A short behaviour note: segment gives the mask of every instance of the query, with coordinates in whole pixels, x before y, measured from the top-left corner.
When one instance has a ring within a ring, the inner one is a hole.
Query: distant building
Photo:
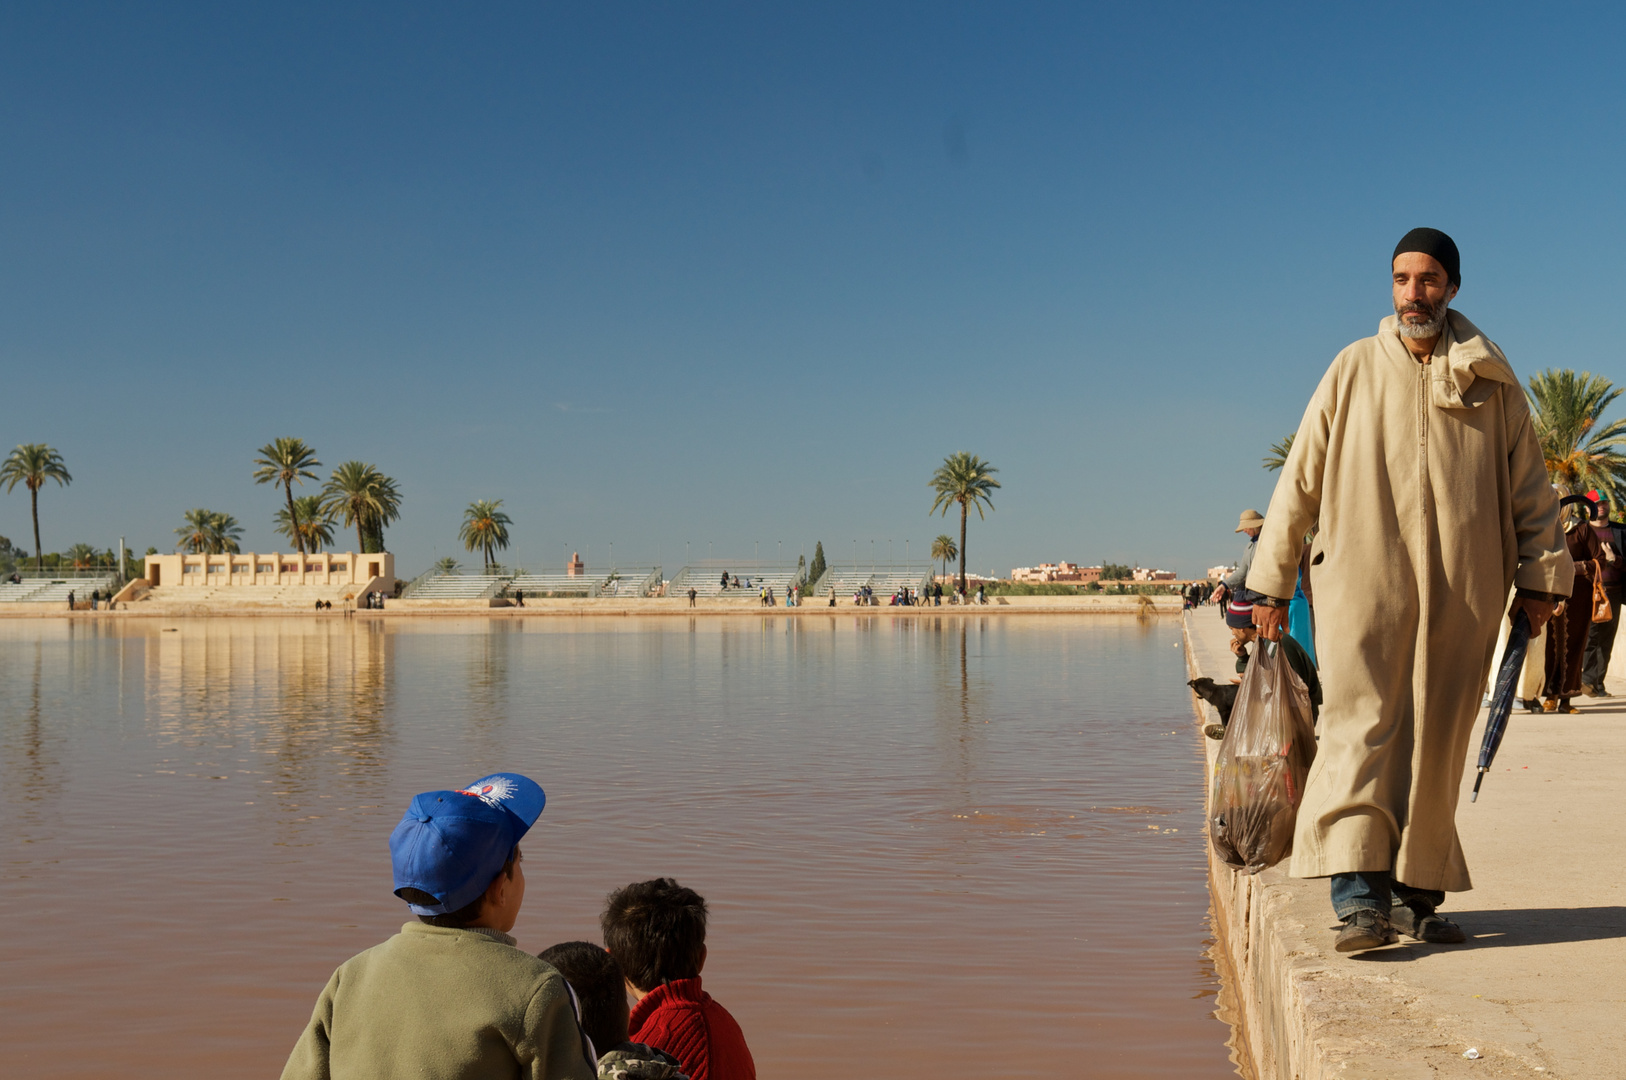
[[[353,585],[378,589],[393,589],[394,563],[392,553],[320,552],[301,556],[297,553],[250,553],[223,554],[174,554],[146,556],[143,576],[152,586],[269,587],[295,585]]]
[[[1038,583],[1060,582],[1069,583],[1087,583],[1099,581],[1102,573],[1102,566],[1085,567],[1063,561],[1056,563],[1042,563],[1034,567],[1021,567],[1013,569],[1010,580],[1017,582]]]
[[[1139,582],[1158,582],[1173,581],[1177,579],[1176,572],[1149,568],[1137,568],[1132,571],[1132,580]]]
[[[1220,581],[1235,570],[1235,566],[1218,566],[1207,569],[1206,578],[1212,581]]]
[[[586,569],[585,564],[581,559],[579,553],[573,552],[570,562],[567,565],[566,572],[568,576],[580,576],[584,575]]]

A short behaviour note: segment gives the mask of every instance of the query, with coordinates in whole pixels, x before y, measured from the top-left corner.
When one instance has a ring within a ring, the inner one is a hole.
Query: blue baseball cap
[[[395,890],[398,897],[404,889],[416,889],[435,898],[436,904],[407,903],[417,915],[438,915],[458,911],[483,894],[545,807],[545,791],[531,779],[516,773],[496,773],[459,790],[426,792],[415,796],[390,838]]]

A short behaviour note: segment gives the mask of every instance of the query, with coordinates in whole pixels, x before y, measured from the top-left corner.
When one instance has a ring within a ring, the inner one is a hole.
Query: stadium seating
[[[8,583],[0,584],[0,602],[52,602],[65,604],[70,592],[74,594],[76,601],[88,600],[92,591],[111,592],[115,581],[114,575],[108,574],[99,576],[54,578],[25,578],[21,584]]]

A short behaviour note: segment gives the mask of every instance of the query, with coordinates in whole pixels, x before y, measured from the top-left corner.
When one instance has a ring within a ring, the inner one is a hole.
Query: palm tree
[[[66,486],[72,481],[59,452],[43,444],[22,444],[16,447],[0,466],[0,483],[5,483],[8,493],[19,483],[23,483],[30,493],[36,555],[36,572],[43,569],[43,557],[40,540],[38,513],[38,492],[46,480],[54,480],[61,486]]]
[[[240,552],[240,539],[243,529],[232,515],[195,507],[185,513],[183,526],[174,530],[180,539],[177,546],[196,554],[234,554]]]
[[[321,465],[311,448],[297,437],[280,437],[258,450],[261,457],[255,459],[255,464],[261,466],[252,474],[256,482],[284,486],[287,503],[286,517],[291,524],[291,538],[298,544],[301,557],[306,553],[302,531],[297,524],[299,519],[290,487],[297,481],[302,486],[304,478],[317,479],[313,470]]]
[[[1294,441],[1296,433],[1289,433],[1270,447],[1270,453],[1263,458],[1263,467],[1268,471],[1278,471],[1284,467]]]
[[[512,523],[508,515],[500,510],[503,500],[477,500],[466,508],[459,536],[468,551],[482,550],[487,570],[496,564],[492,553],[497,549],[506,549],[509,542],[508,528]]]
[[[318,553],[325,547],[333,544],[333,518],[323,505],[323,496],[316,494],[294,498],[291,503],[292,511],[280,509],[275,514],[275,531],[298,544],[302,558],[306,552]]]
[[[1626,419],[1616,419],[1600,426],[1602,414],[1623,392],[1604,377],[1566,369],[1548,369],[1530,377],[1528,387],[1533,426],[1544,457],[1551,482],[1565,486],[1574,493],[1595,488],[1617,504],[1621,489],[1626,486]]]
[[[462,569],[455,557],[447,556],[436,561],[431,568],[437,573],[443,575],[455,575]]]
[[[948,456],[929,482],[936,494],[930,513],[940,511],[946,516],[951,505],[958,504],[960,509],[960,535],[958,545],[959,571],[959,589],[966,591],[966,531],[969,507],[976,506],[980,519],[985,519],[983,506],[993,509],[990,492],[1003,486],[991,477],[999,470],[974,455],[963,451]]]
[[[345,526],[357,528],[358,552],[368,552],[368,536],[376,537],[380,551],[384,526],[398,519],[402,498],[394,481],[369,464],[358,461],[348,461],[335,468],[324,489],[324,509],[342,518]]]
[[[947,534],[941,534],[933,540],[930,551],[930,557],[941,562],[943,566],[943,573],[946,577],[946,567],[947,561],[958,557],[958,548],[954,541],[953,537]]]
[[[102,560],[100,554],[92,545],[84,543],[76,543],[64,555],[64,559],[70,563],[75,570],[83,570],[90,569]]]

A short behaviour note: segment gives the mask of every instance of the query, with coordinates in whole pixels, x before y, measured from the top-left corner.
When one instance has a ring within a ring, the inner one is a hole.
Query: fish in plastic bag
[[[1210,840],[1217,855],[1228,865],[1253,875],[1291,854],[1297,811],[1316,748],[1309,691],[1301,678],[1293,671],[1281,646],[1261,641],[1256,644],[1237,692],[1235,703],[1214,764],[1209,813]]]

